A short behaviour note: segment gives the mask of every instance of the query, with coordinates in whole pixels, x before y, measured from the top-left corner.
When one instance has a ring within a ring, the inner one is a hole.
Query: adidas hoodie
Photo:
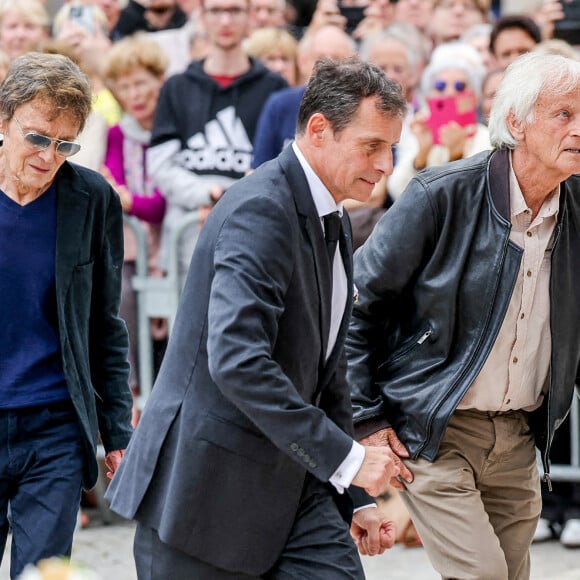
[[[180,227],[184,219],[193,220],[193,227],[188,226],[181,237],[177,249],[180,274],[186,272],[199,231],[199,224],[195,224],[195,213],[200,206],[211,205],[210,189],[216,184],[226,188],[244,175],[251,166],[254,134],[263,105],[272,93],[288,86],[283,78],[267,69],[259,60],[250,59],[250,69],[224,89],[203,70],[203,61],[193,61],[185,72],[169,77],[163,86],[159,97],[148,155],[148,164],[155,183],[167,200],[167,208],[163,228],[161,255],[161,264],[166,270],[173,259],[171,254],[174,250],[168,246],[170,233]]]

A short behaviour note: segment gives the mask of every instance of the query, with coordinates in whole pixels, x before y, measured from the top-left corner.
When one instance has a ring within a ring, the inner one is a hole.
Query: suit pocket
[[[90,304],[93,286],[93,275],[94,261],[74,266],[72,273],[72,282],[71,289],[76,306],[77,305],[85,310]]]
[[[72,354],[74,358],[74,363],[79,375],[79,379],[84,383],[90,383],[89,351],[90,337],[91,305],[93,286],[93,271],[94,261],[84,264],[75,266],[72,271],[71,279],[66,302],[66,315],[65,326]]]
[[[236,424],[216,416],[206,415],[198,429],[197,434],[198,438],[237,455],[242,456],[255,462],[270,465],[276,463],[276,457],[280,452],[276,446],[267,439]]]
[[[416,351],[420,349],[433,334],[432,328],[426,327],[406,341],[404,341],[398,349],[385,361],[378,366],[377,371],[377,376],[381,378],[394,369],[400,366],[400,363],[407,360],[415,355]]]

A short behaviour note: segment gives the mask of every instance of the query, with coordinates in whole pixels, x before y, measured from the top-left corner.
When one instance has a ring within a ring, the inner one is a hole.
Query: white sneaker
[[[541,518],[538,522],[537,527],[532,540],[534,543],[546,541],[552,539],[554,535],[549,521],[545,518]]]
[[[565,524],[562,533],[560,537],[560,541],[565,547],[572,548],[576,548],[580,547],[580,519],[569,519]]]

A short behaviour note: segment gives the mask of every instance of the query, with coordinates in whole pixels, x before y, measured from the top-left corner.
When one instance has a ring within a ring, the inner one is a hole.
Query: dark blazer
[[[351,290],[336,345],[327,363],[324,359],[330,320],[331,274],[320,221],[303,172],[290,146],[279,156],[230,188],[214,209],[202,231],[190,267],[175,324],[156,385],[122,463],[107,493],[114,510],[128,518],[133,518],[157,530],[161,541],[223,569],[258,575],[272,567],[282,550],[296,516],[306,472],[326,482],[351,450],[352,441],[351,403],[345,379],[344,341],[352,300]],[[351,249],[344,252],[349,290],[352,286]],[[343,225],[350,237],[350,226],[345,214]]]
[[[79,418],[84,441],[85,462],[83,484],[87,489],[93,487],[97,480],[98,468],[95,454],[99,433],[106,451],[126,448],[131,435],[131,417],[132,397],[128,386],[127,335],[125,324],[118,316],[123,257],[122,211],[118,197],[101,175],[66,161],[56,175],[57,201],[56,289],[59,329],[64,371],[71,398]]]

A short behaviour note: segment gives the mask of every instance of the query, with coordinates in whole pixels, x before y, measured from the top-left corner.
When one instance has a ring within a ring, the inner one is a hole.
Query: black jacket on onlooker
[[[140,31],[149,32],[155,32],[161,30],[180,28],[187,22],[187,16],[178,5],[175,6],[173,14],[167,26],[162,29],[153,26],[145,17],[146,8],[133,0],[129,0],[127,5],[121,12],[117,22],[111,33],[111,39],[117,40]]]

